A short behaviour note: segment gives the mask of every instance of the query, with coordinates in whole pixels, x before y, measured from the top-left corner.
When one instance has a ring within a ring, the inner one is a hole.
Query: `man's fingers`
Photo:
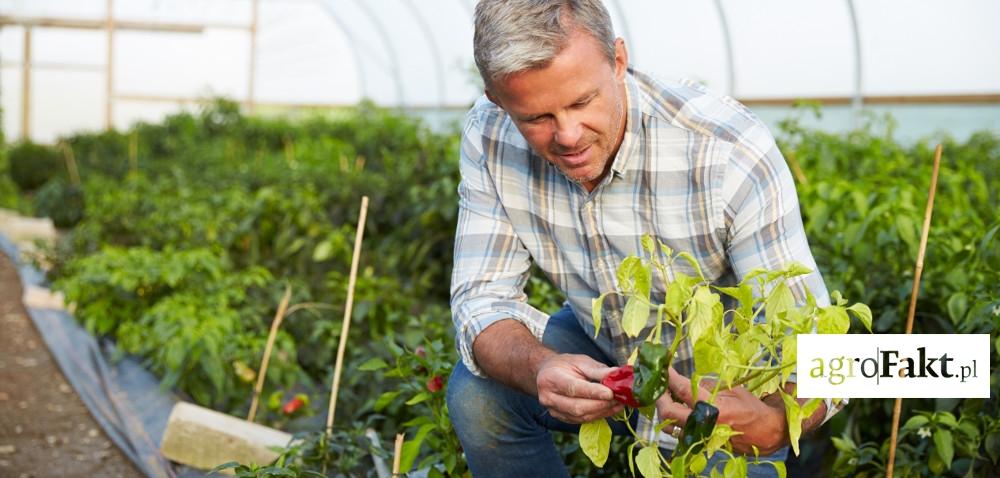
[[[674,396],[681,400],[689,405],[692,405],[691,386],[690,379],[682,375],[672,367],[669,367],[669,382],[668,380],[669,387]]]
[[[581,364],[579,367],[580,371],[586,376],[586,378],[592,381],[600,381],[604,379],[606,375],[614,370],[614,367],[609,367],[599,362],[590,359],[591,363],[587,364]]]
[[[691,384],[691,380],[677,372],[673,367],[669,367],[669,388],[674,395],[689,406],[694,406],[695,401],[692,394]],[[699,399],[705,399],[710,396],[710,391],[699,385]]]
[[[609,401],[613,400],[613,392],[604,385],[570,377],[563,377],[556,383],[552,383],[550,387],[545,387],[555,394],[570,398],[589,399],[594,400]]]
[[[572,398],[556,395],[552,395],[545,406],[549,409],[551,415],[560,420],[569,423],[579,424],[610,416],[621,411],[622,406],[616,402],[610,401],[582,399],[580,398]]]
[[[675,420],[675,424],[679,426],[685,423],[692,410],[684,405],[670,400],[668,400],[658,404],[659,420],[670,419]]]
[[[590,385],[583,390],[578,389],[574,390],[576,393],[569,395],[570,396],[600,400],[609,400],[613,399],[613,394],[610,389],[602,385],[593,384],[592,382],[600,382],[615,368],[609,367],[586,356],[581,356],[577,365],[579,370],[589,382]]]

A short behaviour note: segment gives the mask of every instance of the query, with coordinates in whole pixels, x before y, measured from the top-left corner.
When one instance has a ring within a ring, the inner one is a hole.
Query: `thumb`
[[[588,380],[600,382],[611,372],[614,370],[614,367],[610,367],[587,356],[583,356],[577,365],[577,366],[580,371]]]

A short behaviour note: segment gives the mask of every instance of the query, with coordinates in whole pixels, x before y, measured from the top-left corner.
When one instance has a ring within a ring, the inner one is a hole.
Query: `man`
[[[649,233],[676,250],[691,252],[713,284],[731,284],[755,267],[775,269],[795,260],[816,270],[803,230],[792,179],[770,133],[746,108],[729,98],[716,97],[695,85],[662,83],[629,68],[624,40],[614,37],[609,16],[599,0],[481,0],[475,12],[475,58],[487,90],[468,114],[461,148],[460,210],[452,285],[452,308],[461,358],[449,382],[448,407],[474,476],[567,476],[548,430],[577,431],[579,424],[612,416],[623,410],[600,381],[615,365],[624,364],[637,342],[628,338],[612,316],[596,332],[591,317],[591,299],[616,288],[615,270],[626,256],[640,254],[642,234]],[[737,451],[750,454],[755,445],[764,459],[785,460],[788,438],[783,405],[778,395],[759,400],[741,387],[718,395],[719,421],[744,434],[733,439]],[[523,290],[533,261],[567,297],[566,307],[550,317],[526,304]],[[667,393],[657,402],[658,416],[683,422],[690,411],[689,381],[672,371],[671,390],[686,403],[674,403]],[[821,276],[816,272],[790,284],[800,301],[807,286],[824,306],[828,299]],[[837,411],[827,403],[803,424],[806,432],[816,427]],[[690,344],[684,344],[674,365],[685,375],[692,371]],[[680,429],[669,429],[660,435],[661,446],[671,448]],[[652,424],[641,418],[636,425],[641,436],[650,436]],[[655,283],[654,296],[663,297],[663,283]],[[751,473],[774,472],[769,465]],[[673,332],[664,328],[666,343]]]

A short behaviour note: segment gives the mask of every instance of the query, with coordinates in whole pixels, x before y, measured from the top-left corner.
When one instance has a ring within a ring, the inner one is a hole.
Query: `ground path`
[[[143,476],[108,438],[100,428],[60,371],[22,304],[22,286],[16,271],[8,257],[0,252],[0,478],[63,478],[138,477]]]

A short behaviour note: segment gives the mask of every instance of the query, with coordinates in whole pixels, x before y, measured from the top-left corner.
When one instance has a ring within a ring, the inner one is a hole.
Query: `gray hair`
[[[480,0],[475,9],[474,55],[476,64],[487,89],[494,82],[516,73],[545,66],[566,46],[570,34],[578,28],[589,34],[600,43],[609,62],[613,64],[615,57],[615,38],[610,16],[600,0]]]

